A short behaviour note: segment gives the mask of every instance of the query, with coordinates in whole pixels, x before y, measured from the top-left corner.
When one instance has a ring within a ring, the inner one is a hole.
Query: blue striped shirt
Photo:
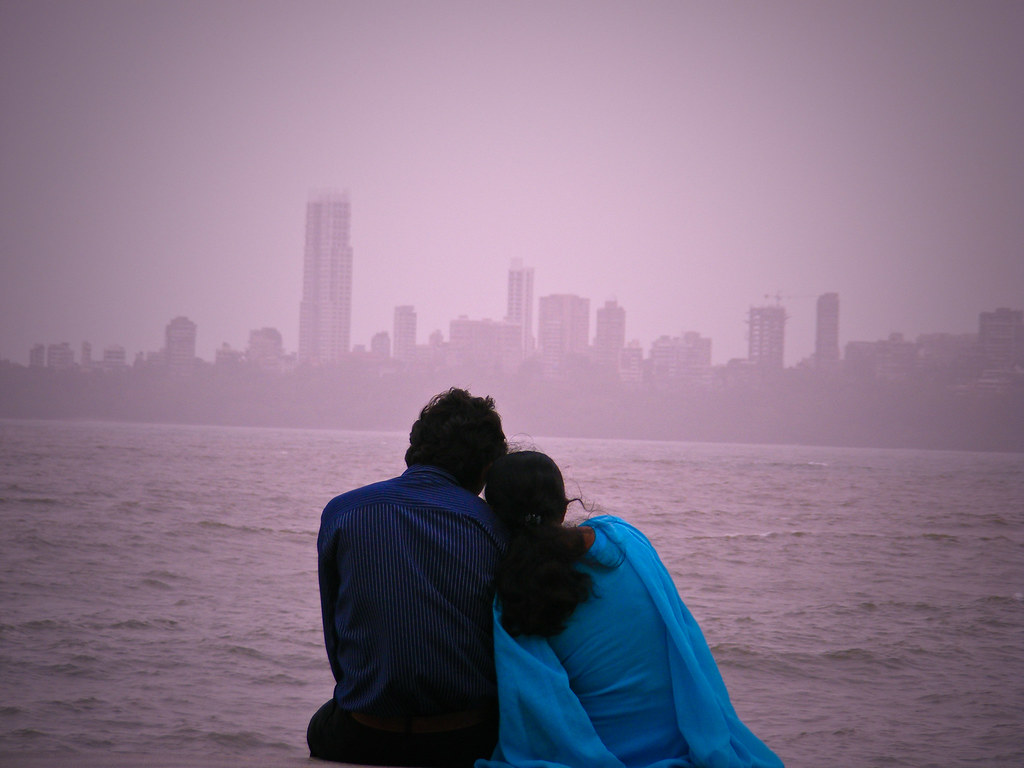
[[[343,710],[386,716],[427,715],[481,708],[496,699],[491,610],[494,572],[506,548],[506,533],[483,499],[460,487],[449,473],[434,466],[414,465],[399,477],[350,491],[331,500],[323,511],[318,539],[319,579],[326,649],[336,682],[334,697]]]

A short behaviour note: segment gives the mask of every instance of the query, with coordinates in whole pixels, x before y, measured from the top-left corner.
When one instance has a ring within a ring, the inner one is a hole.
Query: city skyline
[[[187,8],[109,0],[83,4],[61,1],[0,5],[0,63],[3,67],[0,194],[0,357],[24,363],[33,342],[120,344],[132,353],[153,348],[169,318],[185,315],[199,326],[198,354],[209,360],[222,343],[242,344],[253,327],[277,327],[290,350],[298,347],[304,206],[310,188],[341,186],[352,198],[352,342],[366,344],[391,325],[394,306],[415,305],[421,339],[458,316],[504,318],[506,266],[516,257],[535,268],[533,296],[577,293],[597,308],[613,297],[627,311],[627,336],[647,349],[661,335],[693,331],[713,340],[713,363],[747,356],[747,310],[780,298],[787,309],[786,366],[815,352],[815,297],[833,291],[844,301],[839,343],[935,332],[974,333],[978,311],[1024,304],[1024,144],[1024,113],[1017,74],[1024,69],[1024,5],[963,3],[701,4],[524,3],[505,7],[456,1],[432,4],[223,2]]]
[[[303,358],[298,344],[288,345],[275,327],[253,328],[246,332],[249,348],[267,332],[273,335],[280,355],[293,354],[298,364],[345,364],[351,355],[367,354],[408,364],[417,361],[416,352],[438,342],[458,345],[468,325],[516,326],[516,339],[501,339],[504,349],[518,348],[517,364],[533,356],[552,372],[564,355],[592,356],[595,361],[609,363],[612,350],[621,342],[620,350],[638,350],[640,359],[656,360],[667,343],[701,341],[708,366],[746,360],[773,371],[804,364],[828,370],[845,360],[844,347],[878,344],[898,338],[902,344],[905,334],[897,331],[875,339],[840,339],[840,296],[833,291],[816,296],[814,319],[815,348],[790,364],[786,328],[791,317],[779,296],[765,295],[767,303],[747,308],[746,354],[727,360],[713,360],[713,339],[693,330],[665,331],[645,345],[627,336],[628,310],[613,299],[592,307],[590,298],[570,293],[536,297],[525,303],[522,297],[524,275],[532,286],[533,269],[514,258],[508,272],[508,304],[527,316],[537,315],[537,337],[529,340],[508,314],[500,322],[491,317],[471,318],[464,314],[450,318],[445,328],[426,332],[418,326],[416,305],[393,306],[391,326],[373,333],[368,340],[354,340],[347,351],[334,359]],[[207,357],[198,352],[198,324],[183,316],[176,316],[164,327],[164,346],[148,345],[133,351],[116,342],[99,345],[96,349],[115,354],[118,365],[161,356],[173,350],[172,337],[187,327],[188,348],[195,359],[213,362],[224,353],[241,354],[247,349],[227,339]],[[63,368],[79,364],[81,357],[92,352],[93,339],[82,339],[76,342],[37,339],[28,349],[24,360],[0,358],[18,364]],[[953,332],[926,328],[917,338],[940,336],[975,336],[983,346],[986,327],[999,327],[1007,316],[1019,315],[1022,310],[1008,307],[989,307],[978,310],[972,330]],[[60,362],[54,367],[47,362],[51,354],[57,354]],[[174,355],[180,364],[184,358],[180,351]],[[347,196],[339,195],[345,202],[347,218]]]

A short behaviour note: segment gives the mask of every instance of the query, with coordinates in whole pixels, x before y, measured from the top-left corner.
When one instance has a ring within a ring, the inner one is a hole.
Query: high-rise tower
[[[417,317],[414,307],[410,305],[395,306],[394,314],[393,343],[393,356],[395,360],[407,363],[413,362],[416,354]]]
[[[836,368],[839,362],[839,298],[837,293],[825,293],[818,297],[817,301],[816,328],[816,341],[814,363],[818,369],[829,370]]]
[[[522,260],[517,258],[512,260],[508,278],[508,297],[506,322],[519,325],[522,339],[521,350],[524,355],[528,355],[532,353],[534,346],[532,321],[533,297],[533,286],[534,270],[523,266]]]
[[[539,312],[538,333],[543,375],[549,378],[556,378],[565,375],[567,365],[573,357],[585,357],[588,350],[589,328],[589,299],[567,294],[557,294],[539,298]]]
[[[313,197],[307,205],[302,299],[300,309],[299,346],[299,362],[315,364],[336,363],[348,353],[350,346],[352,271],[353,254],[350,242],[350,205],[347,195],[335,193],[325,193]]]
[[[1000,308],[990,312],[982,312],[979,316],[979,327],[978,342],[987,367],[1001,371],[1010,371],[1016,365],[1024,362],[1024,311]]]
[[[759,366],[763,370],[782,370],[784,366],[784,338],[786,315],[783,306],[764,306],[760,307],[751,307],[749,311],[749,352],[748,359]]]
[[[598,308],[596,312],[596,330],[593,343],[593,355],[595,360],[599,365],[617,371],[619,363],[619,356],[625,345],[626,334],[625,325],[625,309],[617,304],[616,300],[607,300],[603,307]]]
[[[169,369],[178,373],[186,373],[194,369],[196,354],[197,325],[182,315],[171,320],[165,328],[165,345],[164,349],[165,361]]]

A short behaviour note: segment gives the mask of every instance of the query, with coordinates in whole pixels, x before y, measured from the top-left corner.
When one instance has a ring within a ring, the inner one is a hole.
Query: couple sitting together
[[[510,452],[493,401],[455,388],[432,398],[412,427],[403,475],[337,496],[324,508],[318,540],[319,579],[326,649],[336,683],[333,697],[313,715],[306,735],[313,758],[371,765],[500,768],[636,768],[652,766],[781,767],[782,763],[737,717],[707,643],[651,544],[636,528],[613,516],[595,517],[574,528],[562,524],[569,504],[560,471],[550,458],[534,451]]]

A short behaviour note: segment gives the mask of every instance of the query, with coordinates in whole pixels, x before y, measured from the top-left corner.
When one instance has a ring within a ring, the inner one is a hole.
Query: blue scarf
[[[672,580],[649,541],[640,531],[617,517],[603,516],[590,519],[586,524],[603,533],[613,542],[623,566],[632,567],[646,586],[666,626],[670,645],[670,672],[678,726],[689,748],[688,754],[660,760],[647,768],[782,768],[782,761],[741,722],[732,706],[719,671],[698,624],[680,598]],[[571,688],[566,671],[544,636],[511,636],[502,628],[500,604],[494,603],[494,638],[499,697],[500,739],[491,760],[478,760],[474,768],[624,768],[624,764],[605,747],[592,725],[586,711]]]

